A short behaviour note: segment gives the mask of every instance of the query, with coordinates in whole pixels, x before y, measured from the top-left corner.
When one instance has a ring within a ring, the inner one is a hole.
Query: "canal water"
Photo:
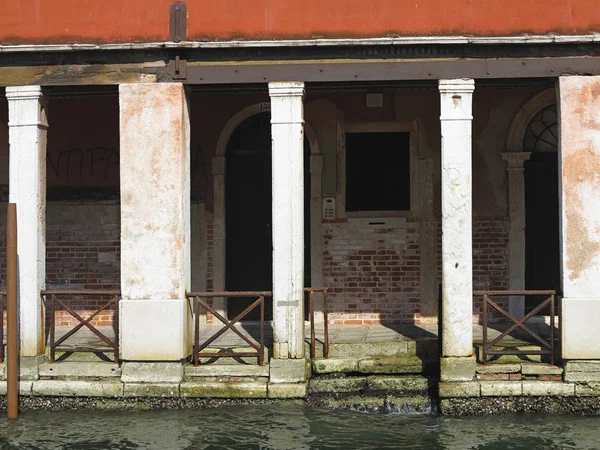
[[[299,403],[280,403],[282,404],[236,406],[207,409],[148,411],[109,411],[89,410],[56,412],[23,411],[18,422],[8,423],[4,418],[0,419],[0,449],[259,449],[461,449],[528,449],[600,449],[600,418],[554,415],[504,415],[460,418],[417,415],[389,415],[308,408]]]

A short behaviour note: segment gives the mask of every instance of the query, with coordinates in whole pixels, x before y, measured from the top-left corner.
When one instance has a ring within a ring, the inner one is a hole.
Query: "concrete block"
[[[476,368],[476,362],[475,355],[468,357],[444,357],[440,359],[440,367],[441,381],[469,381],[474,380]]]
[[[179,397],[179,384],[167,383],[125,383],[124,386],[123,397]]]
[[[28,395],[26,396],[32,395],[32,391],[33,381],[18,381],[18,389],[19,395]],[[4,381],[0,383],[0,395],[7,396],[7,383],[8,382]]]
[[[421,374],[423,371],[423,361],[416,357],[412,356],[397,356],[395,357],[366,358],[358,360],[358,372],[366,373],[411,374]]]
[[[278,398],[282,399],[287,398],[302,398],[306,397],[307,393],[307,383],[268,383],[268,398]]]
[[[462,398],[479,397],[481,394],[480,383],[475,381],[469,382],[439,382],[439,394],[440,398]]]
[[[237,364],[219,365],[215,364],[211,364],[195,366],[191,364],[185,366],[184,371],[185,377],[222,377],[226,376],[237,377],[269,377],[269,365],[265,365],[261,366],[257,365]]]
[[[313,371],[318,374],[334,373],[347,372],[358,372],[358,359],[354,358],[333,358],[325,359],[319,358],[314,360],[313,361]]]
[[[194,398],[267,398],[267,381],[261,381],[225,382],[217,381],[207,381],[193,380],[180,383],[180,396]]]
[[[342,378],[312,378],[309,382],[309,392],[312,394],[328,393],[329,394],[337,393],[360,392],[366,389],[367,385],[367,377],[344,377]]]
[[[425,377],[405,376],[369,376],[367,379],[367,388],[372,391],[391,391],[400,392],[408,394],[427,394],[428,386],[428,381]]]
[[[575,385],[569,383],[545,381],[523,381],[522,383],[523,395],[530,396],[573,396],[575,393]]]
[[[121,376],[121,369],[117,364],[106,362],[58,362],[54,363],[44,363],[39,366],[39,377],[73,377],[86,378],[90,377],[97,378],[112,378]]]
[[[478,364],[476,368],[476,372],[480,374],[504,374],[519,373],[521,370],[521,364],[513,363],[515,364]]]
[[[175,384],[180,382],[183,378],[183,366],[181,363],[157,362],[150,363],[142,362],[123,362],[121,381],[127,383],[168,383]]]
[[[575,384],[575,396],[596,396],[600,397],[600,383],[596,382],[593,382],[585,384]]]
[[[306,360],[302,358],[300,359],[271,359],[270,366],[269,381],[272,383],[304,383],[307,379],[307,373]]]
[[[120,381],[63,380],[39,380],[34,382],[32,391],[34,395],[59,396],[105,397],[119,397],[123,395],[123,385]]]
[[[548,364],[544,364],[540,363],[539,364],[531,363],[523,364],[521,366],[521,371],[523,375],[560,375],[563,373],[563,369],[559,367]]]
[[[480,381],[481,391],[481,396],[490,396],[494,397],[507,396],[521,396],[523,391],[522,390],[522,381]]]
[[[565,382],[575,382],[579,383],[596,382],[600,382],[600,372],[574,372],[566,371],[564,377]]]
[[[572,360],[566,362],[565,367],[565,372],[600,372],[600,360]]]

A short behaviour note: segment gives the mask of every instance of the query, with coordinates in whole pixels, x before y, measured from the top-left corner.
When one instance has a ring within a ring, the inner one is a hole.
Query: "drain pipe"
[[[6,365],[7,373],[7,411],[9,420],[16,420],[18,416],[18,336],[17,321],[18,317],[17,312],[17,228],[16,203],[8,203],[7,226],[7,324],[7,361]]]

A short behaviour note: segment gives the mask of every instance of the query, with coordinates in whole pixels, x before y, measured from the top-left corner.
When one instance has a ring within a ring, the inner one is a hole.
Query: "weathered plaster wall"
[[[559,33],[568,34],[582,34],[600,29],[600,0],[515,0],[493,1],[451,0],[374,0],[367,2],[360,0],[302,1],[234,0],[188,0],[188,35],[190,39],[204,40],[345,37],[370,37],[414,35],[503,35]],[[149,0],[145,2],[110,0],[99,2],[91,0],[55,0],[51,2],[36,0],[1,0],[0,43],[99,42],[160,41],[168,40],[169,0]]]

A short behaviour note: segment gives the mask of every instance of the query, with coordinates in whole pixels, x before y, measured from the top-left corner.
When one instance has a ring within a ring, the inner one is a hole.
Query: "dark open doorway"
[[[559,202],[557,135],[556,105],[552,105],[539,112],[530,124],[526,133],[524,143],[526,151],[531,151],[531,159],[525,163],[526,244],[525,287],[529,290],[560,290]],[[547,297],[528,297],[525,306],[526,314]]]
[[[242,122],[232,134],[227,147],[226,162],[227,166],[226,179],[226,290],[231,291],[270,291],[272,287],[272,205],[271,182],[271,135],[270,112],[255,114]],[[310,146],[305,138],[305,183],[305,283],[310,286],[310,170],[309,166]],[[231,319],[244,310],[255,298],[228,299],[228,317]],[[265,304],[265,320],[272,320],[272,298],[267,298]],[[244,318],[244,320],[259,320],[260,310],[257,308]]]

